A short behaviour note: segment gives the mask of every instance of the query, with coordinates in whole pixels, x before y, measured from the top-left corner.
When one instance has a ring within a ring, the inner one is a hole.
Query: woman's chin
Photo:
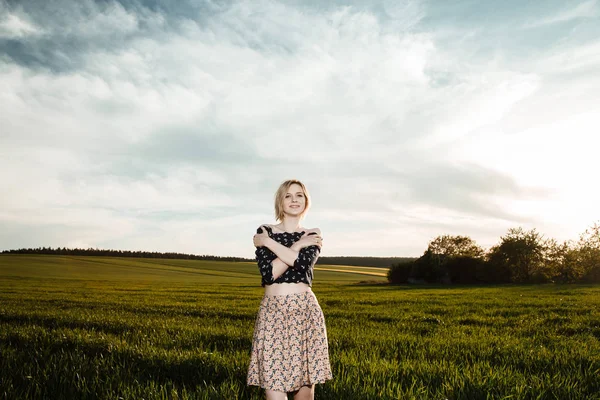
[[[300,214],[302,211],[302,209],[300,208],[290,208],[286,211],[290,214]]]

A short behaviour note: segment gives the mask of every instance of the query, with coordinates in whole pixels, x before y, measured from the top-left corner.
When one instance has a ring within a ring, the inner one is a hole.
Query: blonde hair
[[[311,203],[310,196],[307,189],[303,183],[294,179],[283,181],[283,183],[279,187],[275,195],[275,216],[278,221],[283,221],[284,215],[283,208],[284,199],[290,186],[293,184],[297,184],[301,187],[305,197],[305,207],[303,211],[300,215],[300,219],[303,219],[309,208]]]

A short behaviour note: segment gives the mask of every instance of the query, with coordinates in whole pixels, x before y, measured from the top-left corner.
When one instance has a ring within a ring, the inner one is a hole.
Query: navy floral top
[[[278,256],[265,246],[257,247],[255,253],[258,266],[262,276],[261,286],[270,285],[276,283],[306,283],[312,287],[313,273],[313,268],[320,254],[320,248],[316,245],[311,245],[301,249],[293,266],[288,267],[288,269],[276,279],[273,279],[272,267],[272,262]],[[289,233],[289,232],[274,233],[270,227],[266,226],[269,237],[290,248],[302,235],[306,231]],[[256,233],[262,233],[262,229],[259,227]],[[316,232],[312,232],[307,235],[316,234]]]

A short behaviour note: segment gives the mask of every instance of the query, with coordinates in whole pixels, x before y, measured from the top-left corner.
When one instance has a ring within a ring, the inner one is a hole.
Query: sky
[[[253,235],[260,224],[275,224],[274,193],[286,179],[299,179],[307,186],[313,203],[301,226],[322,229],[322,256],[419,256],[438,235],[467,235],[487,250],[512,228],[535,229],[549,239],[574,240],[600,218],[600,186],[597,181],[600,115],[600,0],[531,2],[479,0],[319,1],[62,1],[0,0],[0,250],[34,247],[95,248],[254,257]]]

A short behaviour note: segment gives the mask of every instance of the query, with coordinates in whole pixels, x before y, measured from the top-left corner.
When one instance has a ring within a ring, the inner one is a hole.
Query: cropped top
[[[257,247],[255,254],[259,269],[262,276],[261,286],[270,285],[276,283],[306,283],[312,287],[313,269],[320,253],[320,248],[316,245],[311,245],[301,249],[293,265],[288,267],[288,269],[276,279],[273,278],[272,263],[278,256],[265,246]],[[290,233],[288,232],[274,233],[270,227],[265,226],[270,238],[288,247],[300,239],[304,231]],[[262,229],[259,227],[256,233],[262,233]],[[316,234],[316,232],[312,232],[307,235]]]

